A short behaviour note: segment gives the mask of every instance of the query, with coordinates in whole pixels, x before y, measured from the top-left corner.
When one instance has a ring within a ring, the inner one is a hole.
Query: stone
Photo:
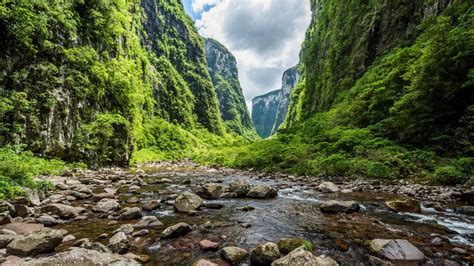
[[[264,199],[275,198],[277,195],[278,194],[276,189],[273,187],[268,186],[264,185],[259,185],[250,189],[250,190],[247,194],[248,197],[253,198]]]
[[[438,247],[438,246],[442,246],[444,242],[442,238],[438,237],[435,237],[431,242],[432,245]]]
[[[52,256],[38,258],[30,260],[21,265],[120,265],[137,266],[141,264],[134,260],[121,255],[102,252],[97,251],[83,248],[74,247],[69,250],[64,252],[58,253]]]
[[[60,218],[65,219],[70,219],[75,217],[79,215],[79,211],[74,207],[68,205],[56,203],[52,204],[46,205],[41,208],[41,212],[45,213],[49,213],[54,215],[58,215]]]
[[[221,257],[225,260],[233,265],[238,265],[242,262],[246,260],[249,254],[248,253],[245,249],[237,247],[230,246],[222,249],[220,253]]]
[[[29,188],[23,188],[24,193],[28,203],[27,204],[27,205],[34,206],[39,206],[41,202],[41,200],[38,192]]]
[[[189,192],[185,192],[181,194],[175,199],[175,201],[174,205],[177,210],[181,212],[188,212],[193,211],[197,209],[202,205],[203,201],[198,195]]]
[[[114,199],[105,198],[96,203],[98,204],[97,205],[93,207],[93,211],[97,212],[101,212],[106,213],[112,211],[118,210],[120,207],[120,205],[118,201]]]
[[[64,242],[62,243],[72,241],[76,239],[75,236],[71,235],[67,235],[63,238],[62,242]]]
[[[57,230],[48,228],[44,228],[37,231],[32,232],[24,236],[19,236],[9,243],[7,247],[7,252],[10,254],[20,256],[32,256],[40,254],[54,251],[55,247],[62,243],[63,238],[66,233],[66,230]]]
[[[119,217],[120,220],[128,220],[137,219],[142,217],[141,209],[138,207],[125,207],[122,211]]]
[[[410,212],[419,213],[421,212],[421,208],[420,204],[417,200],[410,198],[399,198],[397,199],[392,199],[385,202],[386,206],[392,210],[396,212]]]
[[[122,225],[117,229],[113,231],[113,234],[115,234],[119,232],[122,232],[126,234],[127,235],[131,235],[135,228],[133,225],[129,224],[124,224]]]
[[[335,184],[331,182],[322,182],[318,187],[318,188],[321,192],[330,193],[334,193],[339,191],[340,190],[338,186]]]
[[[458,213],[470,216],[474,216],[474,206],[462,206],[456,209],[456,210]]]
[[[0,225],[8,224],[12,222],[11,221],[12,217],[10,215],[8,211],[0,213]]]
[[[461,193],[460,199],[464,202],[471,205],[474,205],[474,189],[470,188],[472,189],[463,191]]]
[[[218,243],[205,239],[199,242],[199,245],[202,250],[217,250],[219,245]]]
[[[296,249],[300,247],[303,247],[304,249],[309,251],[313,251],[315,247],[311,241],[305,239],[289,238],[285,238],[278,241],[277,245],[281,253],[286,254],[287,254]]]
[[[112,252],[122,254],[126,253],[129,247],[128,243],[129,243],[128,239],[125,233],[123,232],[118,232],[109,239],[109,242],[107,246]]]
[[[451,249],[451,252],[456,253],[461,255],[465,255],[467,254],[466,250],[463,249],[458,247],[455,247]]]
[[[268,242],[263,244],[259,245],[251,252],[250,259],[253,265],[269,265],[280,257],[280,252],[276,243]]]
[[[3,229],[6,229],[14,232],[18,234],[28,234],[30,233],[41,229],[45,227],[41,224],[29,223],[18,222],[14,222],[4,226]]]
[[[129,259],[132,259],[144,264],[150,261],[150,257],[147,255],[138,255],[131,253],[127,253],[123,255],[123,256]]]
[[[96,202],[101,200],[104,199],[113,199],[115,198],[114,194],[109,193],[105,192],[101,193],[95,194],[92,195],[93,202],[94,201]]]
[[[140,221],[133,226],[138,229],[153,228],[158,228],[163,226],[165,225],[156,218],[158,217],[152,216],[143,216]]]
[[[127,198],[127,203],[134,204],[139,203],[140,201],[140,199],[136,197],[132,197],[128,199]]]
[[[237,208],[238,210],[246,212],[249,211],[256,209],[252,206],[245,206]]]
[[[19,235],[5,234],[1,234],[0,237],[0,249],[6,248],[7,245]]]
[[[331,258],[324,255],[317,257],[303,247],[299,247],[291,252],[286,256],[276,260],[270,266],[336,266],[339,264]]]
[[[33,209],[27,206],[28,205],[19,204],[15,204],[14,206],[15,208],[14,217],[20,217],[25,218],[33,215],[34,213]]]
[[[324,202],[320,207],[321,212],[324,213],[330,214],[341,213],[352,213],[357,212],[361,209],[358,203],[354,201],[347,201],[329,200],[331,201]]]
[[[193,266],[219,266],[219,265],[208,260],[204,259],[199,259],[197,262],[193,263]]]
[[[202,197],[208,199],[215,199],[219,198],[222,192],[223,188],[220,184],[214,183],[208,183],[204,185],[203,185],[200,190],[198,194]]]
[[[425,256],[419,249],[413,245],[409,241],[402,239],[375,239],[370,242],[370,247],[372,251],[385,258],[395,263],[419,263],[425,261]]]
[[[231,181],[229,184],[229,191],[235,193],[237,197],[245,197],[250,190],[250,183],[247,181],[242,179],[238,179],[238,180]]]
[[[163,239],[172,238],[184,235],[185,235],[193,230],[192,229],[190,225],[186,223],[182,222],[166,228],[161,234],[161,238]]]
[[[202,207],[209,209],[221,209],[225,206],[223,204],[212,202],[207,202],[202,204]]]
[[[36,219],[36,221],[42,224],[47,227],[49,227],[57,225],[61,222],[59,221],[53,217],[47,214],[44,214],[42,215]]]
[[[133,232],[132,235],[133,237],[144,236],[148,234],[149,234],[149,230],[147,229],[142,229],[136,232]]]
[[[160,202],[156,200],[151,200],[144,202],[142,205],[142,209],[145,211],[152,211],[158,208],[160,204]]]
[[[90,242],[90,240],[86,238],[84,238],[75,242],[74,245],[76,247],[84,248],[85,249],[94,250],[99,252],[112,253],[112,251],[107,247],[103,244],[98,242]]]

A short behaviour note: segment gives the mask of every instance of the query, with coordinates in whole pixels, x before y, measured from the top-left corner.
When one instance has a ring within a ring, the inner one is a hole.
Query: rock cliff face
[[[238,77],[238,70],[236,61],[233,55],[221,44],[215,40],[211,39],[205,39],[205,47],[208,69],[217,95],[220,113],[225,125],[232,131],[240,135],[243,135],[254,139],[256,136],[255,130],[247,108]]]
[[[254,98],[252,101],[253,106],[252,111],[252,116],[257,132],[261,137],[265,138],[275,133],[285,120],[287,112],[289,107],[291,90],[297,84],[298,76],[296,66],[285,71],[282,78],[282,87],[279,89]]]
[[[180,1],[157,0],[111,1],[61,1],[11,1],[0,4],[0,105],[0,146],[11,144],[24,144],[34,152],[70,160],[84,160],[91,164],[102,163],[126,164],[133,150],[147,145],[157,138],[149,129],[158,124],[173,123],[187,129],[201,127],[218,134],[224,132],[217,104],[217,98],[206,65],[203,40],[197,32],[192,21],[185,13]]]

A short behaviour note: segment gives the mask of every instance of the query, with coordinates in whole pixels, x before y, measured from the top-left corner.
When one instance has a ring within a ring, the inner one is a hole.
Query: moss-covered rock
[[[310,241],[305,239],[287,238],[284,238],[284,239],[279,240],[277,244],[279,249],[281,253],[285,254],[289,253],[297,248],[302,247],[306,250],[309,251],[313,251],[315,248],[314,244]]]
[[[416,200],[411,198],[398,198],[396,199],[391,199],[385,202],[386,205],[392,210],[398,212],[411,212],[420,213],[421,211],[421,207],[419,201]]]

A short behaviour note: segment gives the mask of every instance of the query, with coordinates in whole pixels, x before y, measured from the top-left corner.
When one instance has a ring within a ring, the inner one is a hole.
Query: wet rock
[[[7,234],[3,234],[1,235],[0,236],[0,249],[2,249],[6,247],[11,241],[15,239],[18,235]]]
[[[472,216],[474,216],[474,206],[462,206],[458,208],[457,207],[456,211],[461,214]]]
[[[385,258],[395,263],[412,263],[414,264],[422,262],[425,260],[425,256],[418,248],[413,245],[408,241],[403,239],[375,239],[370,242],[370,247],[372,251]]]
[[[175,199],[175,201],[174,205],[177,210],[183,212],[188,212],[193,211],[197,209],[202,205],[203,201],[198,195],[189,192],[185,192],[181,194]]]
[[[158,218],[154,216],[143,216],[140,221],[133,226],[137,229],[155,228],[158,228],[164,226],[164,224],[158,220]]]
[[[99,252],[112,253],[112,251],[107,247],[103,244],[98,242],[92,242],[88,239],[86,237],[75,242],[74,245],[76,247],[84,248],[85,249],[94,250]]]
[[[474,205],[474,189],[469,189],[471,190],[466,190],[461,192],[460,198],[462,201],[467,203],[471,205]]]
[[[219,265],[208,260],[204,259],[199,259],[197,262],[193,263],[193,266],[219,266]]]
[[[334,193],[339,191],[339,187],[335,184],[331,182],[322,182],[318,187],[318,188],[321,192],[330,193]]]
[[[96,206],[93,207],[93,211],[97,212],[101,212],[106,213],[112,211],[118,210],[120,207],[120,205],[118,201],[114,199],[104,198],[99,201]]]
[[[142,217],[141,209],[138,207],[125,207],[122,211],[119,217],[119,220],[128,220],[137,219]]]
[[[252,206],[245,206],[237,208],[238,210],[246,212],[249,211],[256,209]]]
[[[49,215],[45,214],[42,215],[36,219],[36,221],[42,224],[47,227],[51,227],[56,225],[60,223],[60,221]]]
[[[160,204],[160,202],[156,200],[149,200],[151,201],[147,201],[143,203],[142,208],[145,211],[152,211],[158,208]]]
[[[204,185],[203,185],[200,190],[198,194],[200,196],[207,199],[215,199],[219,198],[222,193],[223,188],[220,184],[214,183],[208,183]]]
[[[15,204],[14,207],[15,207],[15,211],[13,216],[16,217],[20,217],[25,218],[30,216],[34,214],[34,210],[31,208],[25,205],[21,204]]]
[[[41,208],[41,212],[45,213],[49,213],[54,215],[58,215],[60,218],[65,219],[70,219],[75,217],[79,215],[79,211],[74,207],[68,205],[56,203],[55,204],[51,204],[44,206]]]
[[[206,240],[201,240],[199,243],[200,248],[203,250],[217,250],[219,245],[218,243],[205,239]]]
[[[125,233],[123,232],[118,232],[109,239],[109,242],[107,246],[112,252],[122,254],[126,253],[129,247],[129,242],[127,237]]]
[[[133,232],[132,235],[133,237],[144,236],[148,234],[149,234],[149,230],[147,229],[142,229],[136,232]]]
[[[21,256],[32,256],[40,254],[54,251],[55,247],[62,243],[63,237],[67,232],[64,230],[57,230],[48,228],[44,228],[37,231],[32,232],[24,236],[19,236],[9,243],[7,247],[7,251],[9,254]]]
[[[8,211],[0,213],[0,225],[2,225],[6,224],[11,223],[11,221],[12,217],[10,215]]]
[[[322,204],[320,207],[321,212],[324,213],[332,214],[337,213],[352,213],[357,212],[361,209],[358,203],[354,201],[342,201],[332,200]]]
[[[229,191],[235,193],[237,197],[245,197],[250,190],[250,184],[248,181],[241,179],[237,180],[235,180],[229,183]]]
[[[305,250],[312,251],[314,250],[314,246],[312,242],[308,240],[304,239],[289,238],[285,238],[278,241],[277,245],[281,253],[286,254],[287,254],[296,249],[302,246]]]
[[[280,257],[280,252],[276,243],[268,242],[263,244],[259,245],[251,252],[250,259],[253,265],[269,265]]]
[[[204,204],[203,202],[202,207],[209,209],[220,209],[224,207],[224,205],[219,203],[209,202],[205,203]]]
[[[220,197],[223,198],[236,198],[237,196],[237,194],[233,192],[226,192],[222,193]]]
[[[220,253],[222,258],[233,265],[238,265],[242,262],[246,260],[249,254],[248,253],[245,249],[237,247],[235,247],[229,246],[231,247],[226,247],[222,249]]]
[[[88,249],[74,247],[69,250],[65,252],[58,253],[52,256],[44,257],[33,259],[22,264],[23,265],[127,265],[131,266],[140,265],[137,261],[133,260],[121,255],[102,252],[97,251]]]
[[[420,213],[421,211],[420,203],[416,200],[411,198],[400,198],[398,199],[392,199],[385,202],[386,206],[390,208],[392,210],[396,212],[409,212]]]
[[[276,260],[270,265],[275,266],[291,266],[298,265],[305,266],[303,265],[326,266],[337,266],[338,264],[336,261],[329,257],[322,255],[317,257],[302,247],[299,247],[291,252],[286,256]]]
[[[184,235],[185,235],[193,230],[192,229],[190,225],[186,223],[182,222],[177,224],[176,224],[165,229],[161,234],[161,238],[163,239],[172,238]]]
[[[12,231],[18,234],[28,234],[30,233],[41,229],[45,227],[41,224],[29,223],[18,222],[14,222],[4,226],[4,229]]]
[[[273,187],[268,186],[264,185],[259,185],[250,189],[250,190],[247,195],[248,197],[252,198],[267,199],[276,197],[278,193],[277,194],[277,190]]]

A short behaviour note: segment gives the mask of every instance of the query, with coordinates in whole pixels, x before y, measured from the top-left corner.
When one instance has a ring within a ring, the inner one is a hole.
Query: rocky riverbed
[[[202,167],[188,162],[164,163],[143,166],[138,169],[104,169],[96,171],[77,171],[58,176],[45,177],[56,184],[56,190],[48,196],[29,191],[26,197],[3,203],[0,218],[0,260],[4,265],[137,264],[162,265],[362,265],[370,264],[439,265],[468,265],[474,261],[474,195],[472,184],[451,188],[411,184],[399,180],[388,184],[375,181],[344,179],[331,179],[327,177],[298,177]]]

